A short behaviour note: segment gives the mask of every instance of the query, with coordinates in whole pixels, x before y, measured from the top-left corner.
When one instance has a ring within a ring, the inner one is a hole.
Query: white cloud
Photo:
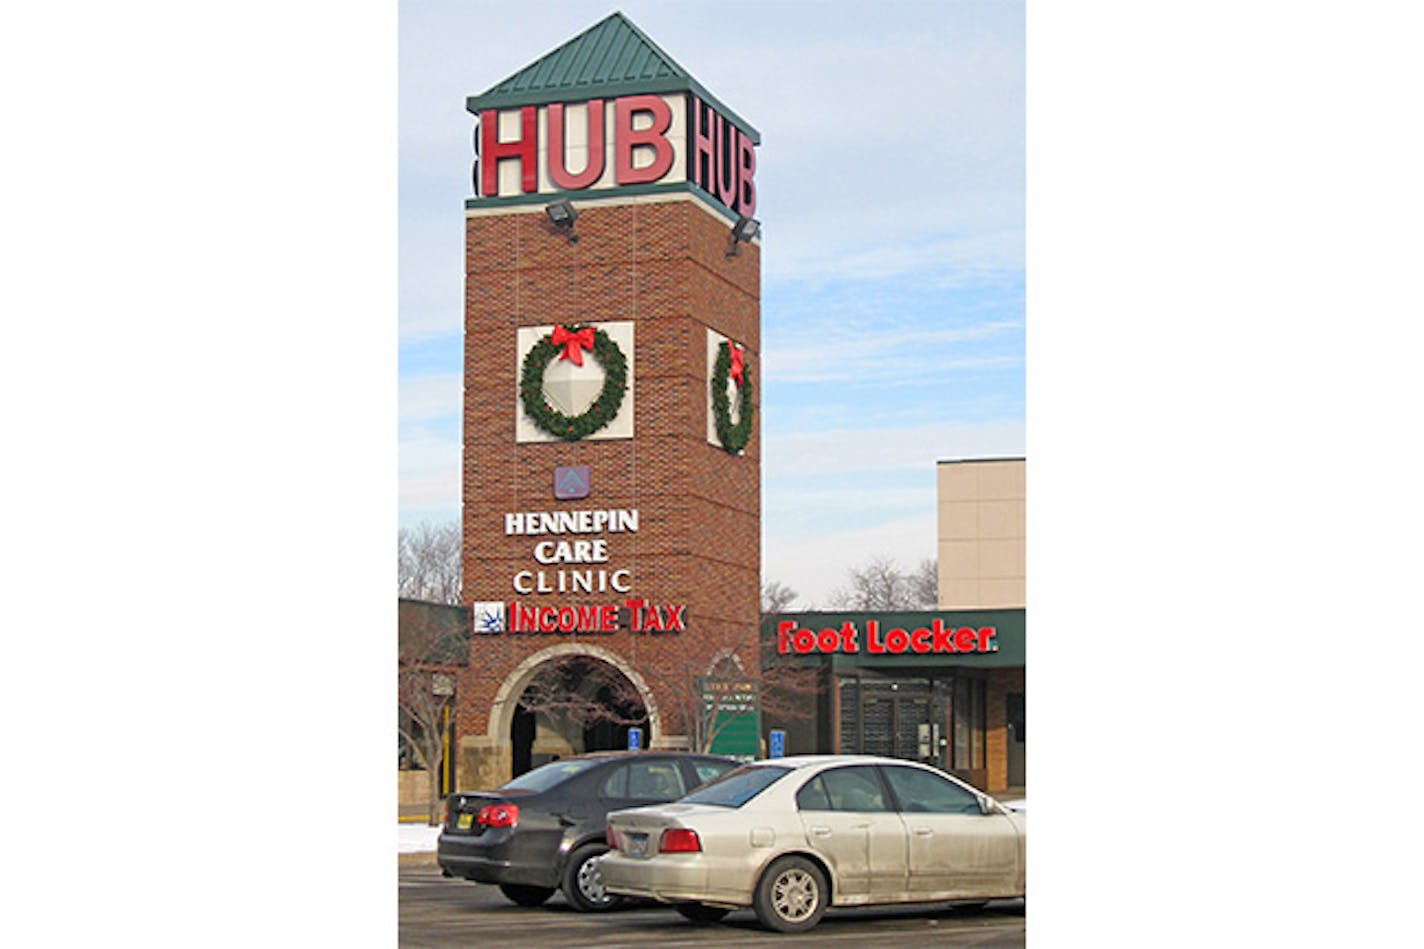
[[[936,502],[933,475],[938,459],[1024,455],[1024,422],[1014,419],[979,423],[941,422],[913,426],[850,428],[799,433],[765,439],[763,459],[763,578],[785,582],[802,594],[802,601],[826,605],[830,593],[843,582],[847,569],[874,556],[888,556],[907,568],[935,555]],[[923,487],[905,487],[905,477],[924,478]]]
[[[400,507],[402,511],[452,508],[457,515],[460,505],[461,450],[458,431],[444,436],[424,432],[401,437],[399,445],[399,459]]]
[[[924,559],[936,556],[935,511],[932,505],[922,515],[883,523],[869,528],[837,530],[832,519],[827,521],[828,529],[817,533],[795,536],[763,534],[763,579],[785,583],[801,595],[797,605],[827,608],[831,593],[844,583],[848,569],[877,556],[889,557],[908,570]]]
[[[408,375],[401,377],[399,393],[399,421],[403,425],[453,418],[457,422],[461,416],[463,389],[463,374],[458,371],[437,373]]]
[[[805,432],[766,439],[763,455],[763,472],[769,486],[773,479],[803,479],[810,471],[822,482],[844,472],[932,471],[936,460],[950,458],[1023,455],[1025,423],[1017,419],[975,423],[951,421],[907,427],[884,427]],[[845,496],[843,506],[856,504],[855,496]]]
[[[853,379],[862,382],[892,383],[898,380],[917,379],[963,368],[1000,368],[1023,365],[1020,354],[967,353],[945,358],[942,353],[960,343],[979,342],[1022,329],[1021,321],[1002,320],[961,327],[917,330],[910,334],[888,331],[884,328],[840,324],[822,328],[804,327],[799,338],[787,337],[788,343],[768,347],[763,356],[767,377],[782,382],[829,382]]]

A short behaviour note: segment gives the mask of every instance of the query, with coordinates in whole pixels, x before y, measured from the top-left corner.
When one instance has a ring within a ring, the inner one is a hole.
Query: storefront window
[[[985,767],[985,710],[986,684],[983,679],[956,678],[953,687],[953,760],[950,767],[958,769],[981,769]]]

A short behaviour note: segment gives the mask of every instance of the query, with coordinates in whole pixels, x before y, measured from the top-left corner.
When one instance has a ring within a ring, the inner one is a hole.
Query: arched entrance
[[[544,649],[526,658],[502,684],[491,710],[488,735],[509,749],[510,775],[515,776],[555,758],[591,751],[627,748],[629,727],[642,727],[645,747],[649,747],[661,731],[657,707],[643,678],[614,653],[600,647],[577,644],[565,644]]]

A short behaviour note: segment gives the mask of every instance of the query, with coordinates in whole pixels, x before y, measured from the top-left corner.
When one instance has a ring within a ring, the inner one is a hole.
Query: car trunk
[[[624,810],[610,814],[608,821],[617,835],[617,848],[620,852],[636,857],[648,857],[657,853],[662,832],[669,828],[689,827],[696,830],[698,816],[723,812],[727,809],[695,804],[673,804]]]
[[[517,804],[531,793],[526,791],[484,791],[480,792],[464,792],[448,795],[448,817],[444,827],[445,833],[455,835],[477,837],[485,833],[489,828],[475,819],[482,808],[497,804]]]

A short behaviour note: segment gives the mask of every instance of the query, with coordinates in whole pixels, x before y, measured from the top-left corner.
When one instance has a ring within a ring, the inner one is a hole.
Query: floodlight
[[[760,222],[745,215],[740,215],[731,230],[727,257],[736,256],[739,251],[739,244],[743,242],[749,242],[758,236],[760,229]]]
[[[565,198],[546,205],[545,210],[549,219],[557,229],[567,231],[570,243],[579,240],[573,229],[578,214],[569,200]]]

